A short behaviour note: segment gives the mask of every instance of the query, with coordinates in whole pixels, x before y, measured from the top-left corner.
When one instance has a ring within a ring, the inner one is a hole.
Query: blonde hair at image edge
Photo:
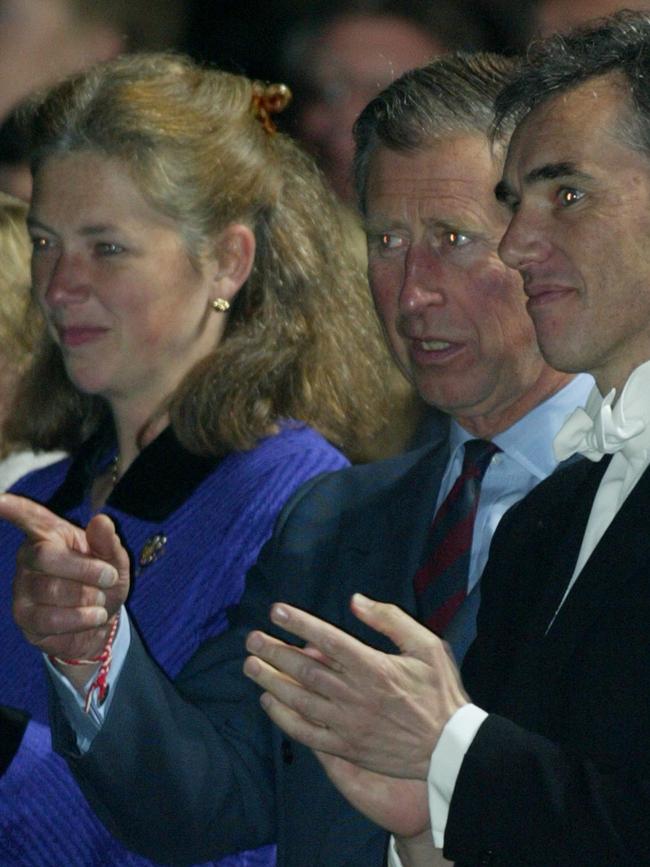
[[[42,318],[30,300],[30,267],[31,245],[26,226],[27,204],[0,191],[0,292],[0,421],[4,418],[12,399],[17,380],[29,362],[34,344],[43,329]],[[0,439],[0,455],[4,455],[8,444]]]
[[[126,163],[146,200],[177,223],[190,255],[198,261],[222,229],[235,222],[249,224],[256,237],[256,254],[251,275],[233,302],[220,346],[191,371],[169,401],[171,424],[182,443],[195,454],[217,454],[252,447],[257,439],[272,432],[282,417],[307,421],[355,460],[367,459],[367,446],[386,423],[391,395],[385,385],[393,370],[370,299],[363,263],[349,237],[340,205],[325,185],[311,158],[283,132],[268,133],[252,106],[261,85],[239,75],[200,68],[184,57],[170,54],[134,54],[104,64],[58,85],[29,110],[33,148],[32,171],[53,155],[93,150]],[[74,450],[106,420],[107,408],[100,398],[79,394],[67,379],[58,349],[45,335],[33,366],[24,380],[15,414],[17,430],[28,432],[27,443],[33,448]]]

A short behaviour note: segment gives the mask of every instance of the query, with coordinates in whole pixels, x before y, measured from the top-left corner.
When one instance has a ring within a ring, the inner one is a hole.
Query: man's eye
[[[382,250],[398,249],[403,243],[403,238],[392,233],[382,233],[379,237],[379,245]]]
[[[558,197],[560,204],[564,207],[573,205],[582,199],[585,193],[573,188],[561,188],[558,193]]]
[[[402,236],[393,232],[380,232],[369,234],[369,249],[381,254],[398,251],[406,245],[406,239]]]
[[[471,237],[459,231],[454,230],[446,233],[444,237],[445,242],[450,246],[456,248],[464,246],[471,242]]]

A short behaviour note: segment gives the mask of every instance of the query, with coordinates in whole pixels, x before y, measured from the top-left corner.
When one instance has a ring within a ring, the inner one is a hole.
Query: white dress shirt
[[[493,441],[502,450],[494,455],[483,478],[474,524],[468,576],[468,594],[478,582],[486,564],[493,534],[505,512],[554,471],[558,462],[553,450],[553,439],[569,415],[576,407],[584,404],[593,388],[593,378],[582,373],[569,382],[565,387],[536,407],[506,430],[494,437]],[[436,505],[436,511],[445,499],[461,472],[465,442],[474,437],[453,420],[450,426],[450,457],[441,482]]]

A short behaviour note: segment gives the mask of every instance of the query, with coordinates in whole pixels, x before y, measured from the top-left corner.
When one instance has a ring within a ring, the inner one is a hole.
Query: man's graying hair
[[[368,104],[355,123],[354,132],[356,147],[354,170],[359,207],[365,213],[369,160],[378,146],[401,152],[422,150],[444,137],[457,134],[480,134],[488,137],[494,123],[494,99],[511,78],[517,66],[517,60],[490,53],[465,54],[460,52],[437,59],[423,67],[409,71],[387,87]],[[505,123],[494,143],[506,145],[512,130]]]
[[[516,75],[497,97],[495,111],[495,132],[499,136],[502,125],[509,129],[538,105],[595,77],[613,75],[627,94],[632,115],[632,123],[622,123],[618,131],[627,144],[643,151],[650,151],[650,14],[624,10],[613,15],[591,22],[564,35],[557,34],[532,45],[523,64]]]

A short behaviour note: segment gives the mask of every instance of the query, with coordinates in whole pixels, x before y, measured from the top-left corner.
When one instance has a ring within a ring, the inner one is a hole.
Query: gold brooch
[[[164,552],[167,541],[167,537],[163,534],[156,534],[145,542],[140,554],[139,561],[139,565],[142,567],[148,566],[160,557]]]

